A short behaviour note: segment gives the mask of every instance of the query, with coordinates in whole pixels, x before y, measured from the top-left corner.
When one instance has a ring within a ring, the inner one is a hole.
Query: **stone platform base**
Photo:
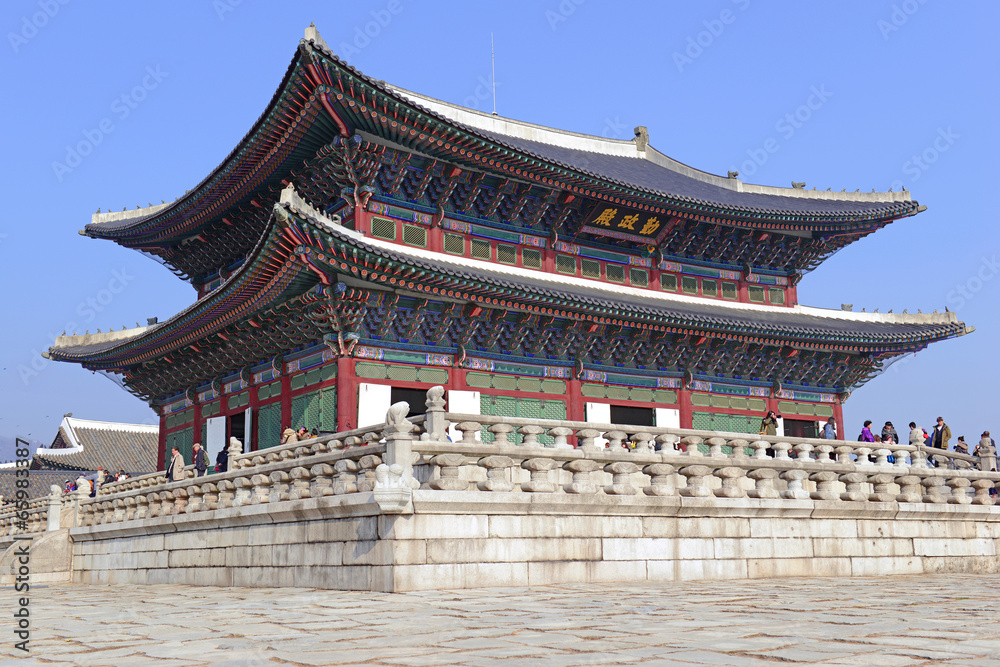
[[[624,582],[814,576],[858,576],[949,572],[1000,573],[1000,524],[989,506],[828,501],[505,493],[418,490],[413,492],[413,514],[381,515],[371,493],[285,501],[73,529],[73,581],[85,583],[176,584],[266,587],[290,586],[353,590],[394,591],[588,582]]]

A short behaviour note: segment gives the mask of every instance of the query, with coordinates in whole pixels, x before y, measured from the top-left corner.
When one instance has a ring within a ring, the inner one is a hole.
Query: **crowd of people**
[[[122,469],[117,473],[107,473],[102,466],[98,466],[96,471],[87,474],[83,474],[75,480],[67,479],[64,482],[63,492],[68,493],[76,491],[81,489],[87,492],[91,497],[95,497],[99,488],[104,484],[116,481],[121,481],[130,478],[130,475]]]
[[[909,432],[908,443],[912,446],[922,445],[930,448],[949,450],[952,433],[950,428],[940,415],[930,433],[913,422],[909,423]],[[865,420],[857,441],[861,442],[887,444],[897,444],[901,441],[892,421],[886,421],[877,437],[872,429],[873,420]],[[983,470],[996,471],[997,452],[995,442],[991,437],[989,431],[984,431],[971,454],[981,460]],[[760,435],[775,435],[778,421],[782,417],[771,410],[761,420]],[[830,417],[822,429],[822,438],[833,440],[837,439],[837,426],[835,417]],[[960,454],[971,455],[964,436],[959,436],[952,451]],[[929,465],[937,465],[931,459]]]

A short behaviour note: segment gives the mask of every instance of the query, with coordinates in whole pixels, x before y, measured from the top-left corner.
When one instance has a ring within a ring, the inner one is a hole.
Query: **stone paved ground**
[[[388,665],[393,667],[447,665],[561,666],[584,665],[773,665],[782,662],[834,665],[1000,665],[1000,576],[937,575],[862,579],[795,579],[643,585],[577,585],[387,594],[287,589],[234,589],[167,586],[119,587],[66,585],[34,589],[31,604],[33,627],[31,659],[15,657],[9,614],[0,612],[1,664],[152,666],[211,665]],[[7,589],[4,598],[13,611],[14,591]]]

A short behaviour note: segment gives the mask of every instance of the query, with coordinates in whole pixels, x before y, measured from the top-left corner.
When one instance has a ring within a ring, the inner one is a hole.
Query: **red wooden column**
[[[204,449],[205,443],[201,442],[202,424],[202,406],[199,401],[195,401],[193,405],[193,419],[192,423],[193,435],[193,442],[197,442],[201,444]]]
[[[251,441],[246,448],[247,451],[256,451],[259,447],[258,427],[259,423],[258,407],[259,403],[258,398],[258,386],[255,384],[250,384],[247,389],[249,393],[249,401],[248,406],[251,410]],[[253,382],[253,378],[251,375],[251,382]]]
[[[166,415],[161,411],[159,418],[158,445],[158,470],[166,470],[166,451],[165,447],[166,439]]]
[[[585,402],[582,395],[582,384],[580,380],[574,377],[567,382],[567,419],[570,421],[577,421],[581,422],[585,421]]]
[[[680,428],[689,429],[693,429],[693,422],[691,398],[691,393],[689,389],[685,387],[678,390],[678,406],[680,414]]]
[[[283,374],[280,379],[281,386],[280,409],[280,428],[282,431],[287,427],[291,426],[291,396],[290,377],[283,368]]]
[[[358,385],[355,373],[354,359],[346,354],[337,358],[337,431],[346,431],[356,428],[358,409]]]
[[[834,416],[836,420],[836,424],[837,440],[845,440],[846,430],[846,426],[843,421],[843,410],[841,401],[834,402]]]

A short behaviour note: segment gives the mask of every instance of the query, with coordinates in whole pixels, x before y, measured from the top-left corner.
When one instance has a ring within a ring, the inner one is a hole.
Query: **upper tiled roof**
[[[66,479],[73,481],[80,475],[64,471],[32,470],[28,476],[28,497],[32,499],[51,495],[51,486],[56,485],[62,490]],[[15,499],[17,490],[16,483],[18,477],[12,468],[0,469],[0,496],[3,502],[11,502]],[[20,479],[24,479],[23,475]]]
[[[95,421],[66,417],[61,424],[52,448],[37,450],[33,460],[33,476],[36,470],[93,471],[99,466],[110,472],[126,471],[131,474],[142,474],[156,471],[158,445],[158,426]]]

